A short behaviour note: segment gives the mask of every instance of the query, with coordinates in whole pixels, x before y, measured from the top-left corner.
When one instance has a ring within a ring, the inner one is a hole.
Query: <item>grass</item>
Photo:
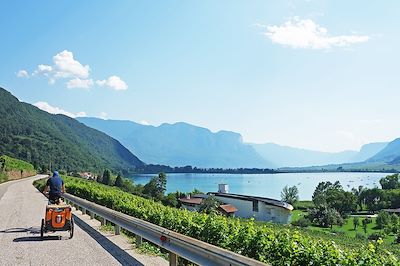
[[[292,214],[291,221],[296,221],[303,217],[305,217],[303,216],[307,213],[301,210],[296,210],[296,209],[292,211]]]
[[[362,226],[362,220],[365,216],[359,216],[360,223],[356,230],[354,228],[353,217],[348,217],[350,218],[345,219],[345,223],[341,226],[335,225],[331,228],[325,228],[311,225],[307,227],[307,230],[319,232],[323,232],[328,234],[348,237],[351,238],[355,238],[359,235],[363,235],[366,240],[368,236],[374,233],[382,234],[383,230],[377,228],[376,219],[375,217],[372,217],[372,223],[368,224],[367,227],[366,234]],[[294,210],[292,213],[292,221],[296,221],[305,216],[308,212],[301,210]],[[387,244],[391,244],[395,241],[396,237],[394,234],[389,234],[382,240]]]

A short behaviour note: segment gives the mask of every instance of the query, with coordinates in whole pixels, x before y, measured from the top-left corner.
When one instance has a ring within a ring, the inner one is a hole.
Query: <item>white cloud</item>
[[[71,89],[74,88],[79,88],[88,89],[93,86],[94,83],[92,79],[85,79],[76,78],[69,80],[67,83],[67,88]]]
[[[76,115],[76,117],[86,117],[87,116],[86,112],[80,111],[82,112],[78,112]]]
[[[141,120],[143,121],[140,121],[140,124],[148,126],[149,125],[151,124],[145,120]]]
[[[65,50],[53,56],[53,65],[39,64],[35,70],[32,75],[37,76],[44,76],[48,78],[48,84],[54,84],[57,79],[64,78],[72,79],[67,82],[67,88],[90,88],[93,84],[93,80],[89,79],[88,80],[90,69],[89,65],[82,65],[79,61],[75,60],[72,52]]]
[[[78,117],[82,117],[86,116],[86,113],[84,112],[79,112],[76,114],[71,113],[64,110],[58,107],[51,106],[51,105],[46,102],[38,102],[34,104],[32,104],[42,110],[52,114],[62,114],[73,118]]]
[[[108,114],[105,112],[101,112],[99,117],[103,119],[106,119]]]
[[[267,26],[267,31],[264,33],[272,42],[287,46],[294,48],[323,49],[328,49],[334,47],[344,47],[352,44],[366,42],[371,38],[365,35],[349,35],[329,36],[326,28],[320,26],[310,19],[301,20],[296,17],[295,18],[287,21],[283,24],[279,26],[274,25],[272,26]]]
[[[53,68],[51,66],[47,65],[40,64],[40,66],[39,64],[37,68],[33,73],[33,75],[39,75],[41,74],[47,76],[52,73]]]
[[[96,83],[97,85],[102,86],[100,87],[106,86],[114,90],[125,90],[129,87],[128,86],[120,77],[114,75],[105,80],[97,80]]]
[[[72,52],[65,50],[64,50],[53,57],[55,72],[54,76],[57,78],[73,78],[75,77],[87,79],[89,76],[90,67],[87,65],[83,66],[79,61],[75,60]]]
[[[57,53],[53,58],[53,65],[39,64],[32,74],[32,76],[43,76],[47,78],[50,85],[55,84],[58,79],[67,79],[66,85],[69,89],[73,88],[90,89],[94,84],[94,80],[89,77],[91,69],[90,69],[89,65],[84,65],[74,58],[74,54],[67,50]],[[115,75],[113,75],[104,80],[97,80],[96,82],[99,86],[104,87],[102,86],[108,87],[114,90],[124,90],[128,89],[128,84],[119,77]],[[29,73],[25,70],[21,70],[15,74],[19,77],[29,77]]]
[[[17,77],[22,78],[27,78],[29,77],[29,73],[25,70],[20,70],[16,73]]]

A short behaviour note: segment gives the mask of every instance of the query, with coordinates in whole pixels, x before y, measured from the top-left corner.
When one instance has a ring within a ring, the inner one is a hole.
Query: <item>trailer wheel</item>
[[[70,239],[72,239],[74,234],[74,220],[72,216],[71,218],[70,225],[70,229],[69,231],[70,235]]]
[[[41,224],[41,228],[40,235],[42,241],[44,237],[45,223],[44,219],[42,219]]]

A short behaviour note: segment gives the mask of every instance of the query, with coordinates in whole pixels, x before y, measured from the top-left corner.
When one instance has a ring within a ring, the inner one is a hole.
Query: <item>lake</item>
[[[290,173],[268,174],[204,174],[200,173],[192,174],[188,173],[182,174],[167,174],[167,193],[178,191],[185,192],[190,192],[195,188],[203,192],[217,192],[219,183],[225,183],[229,185],[229,192],[233,193],[273,198],[280,199],[280,193],[285,185],[291,186],[296,185],[299,190],[299,196],[301,200],[311,200],[314,191],[319,182],[326,181],[334,182],[339,180],[345,190],[350,190],[354,187],[356,188],[360,185],[370,188],[375,186],[380,187],[379,180],[384,177],[390,174],[386,173],[361,173],[339,172],[337,173]],[[156,174],[144,174],[140,175],[135,175],[130,178],[137,184],[146,184]]]

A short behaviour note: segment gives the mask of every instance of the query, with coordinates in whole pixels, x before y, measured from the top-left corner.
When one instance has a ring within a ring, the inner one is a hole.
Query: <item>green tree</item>
[[[314,224],[323,227],[331,227],[331,229],[333,225],[343,225],[343,220],[339,213],[339,212],[332,208],[330,208],[325,205],[319,205],[315,208],[309,209],[308,212],[307,218]]]
[[[208,214],[213,213],[217,213],[220,203],[216,197],[212,195],[202,201],[202,203],[200,206],[199,212],[207,213]]]
[[[123,187],[124,183],[123,179],[120,174],[118,174],[115,181],[115,186],[120,187],[120,188]]]
[[[332,183],[328,181],[329,182],[320,182],[317,186],[313,194],[312,199],[315,205],[327,205],[327,195],[332,191],[338,190],[342,189],[342,186],[341,186],[339,181],[336,181],[336,182],[332,184]]]
[[[4,158],[0,158],[0,171],[5,171],[5,159]]]
[[[281,197],[282,201],[286,202],[292,205],[296,203],[299,200],[298,189],[296,186],[289,187],[286,185],[283,189],[281,193]]]
[[[334,209],[339,212],[341,216],[345,216],[351,212],[355,211],[357,203],[357,199],[355,195],[350,192],[344,191],[339,181],[333,183],[329,182],[320,182],[314,192],[313,197],[313,203],[317,206],[326,206]]]
[[[111,185],[111,172],[107,169],[105,170],[104,170],[102,178],[102,183],[106,185]]]
[[[164,195],[164,194],[166,190],[167,179],[166,174],[162,172],[158,174],[157,183],[157,188],[159,193],[163,195]]]
[[[400,229],[399,218],[397,214],[393,213],[390,218],[392,227],[392,232],[396,234],[398,233]]]
[[[367,228],[368,224],[372,223],[372,219],[368,217],[367,217],[363,219],[362,222],[363,229],[366,235],[367,231]]]
[[[46,164],[42,164],[41,169],[41,173],[46,174],[48,170],[48,168]]]
[[[383,229],[389,225],[390,223],[390,216],[388,212],[384,211],[380,211],[377,216],[376,221],[377,226],[379,229]]]
[[[365,203],[369,211],[375,212],[383,208],[383,204],[381,200],[383,195],[383,190],[382,190],[378,188],[374,188],[370,189],[367,189],[362,192],[362,196]]]
[[[359,189],[353,188],[352,187],[352,192],[357,198],[357,203],[361,211],[363,210],[363,193],[365,190],[365,188],[361,185],[357,188]]]
[[[178,203],[177,193],[169,193],[167,196],[162,199],[162,203],[167,206],[176,207],[178,207],[179,201]]]
[[[387,189],[396,189],[400,188],[400,185],[399,174],[392,174],[394,175],[389,175],[381,179],[380,178],[380,183],[382,187],[382,189],[386,190]]]
[[[357,226],[358,227],[360,222],[358,217],[354,217],[353,220],[354,230],[357,230]]]
[[[145,185],[143,189],[143,193],[152,197],[157,200],[161,200],[164,196],[164,192],[166,191],[166,183],[167,181],[165,173],[159,173],[158,176],[154,177]]]

